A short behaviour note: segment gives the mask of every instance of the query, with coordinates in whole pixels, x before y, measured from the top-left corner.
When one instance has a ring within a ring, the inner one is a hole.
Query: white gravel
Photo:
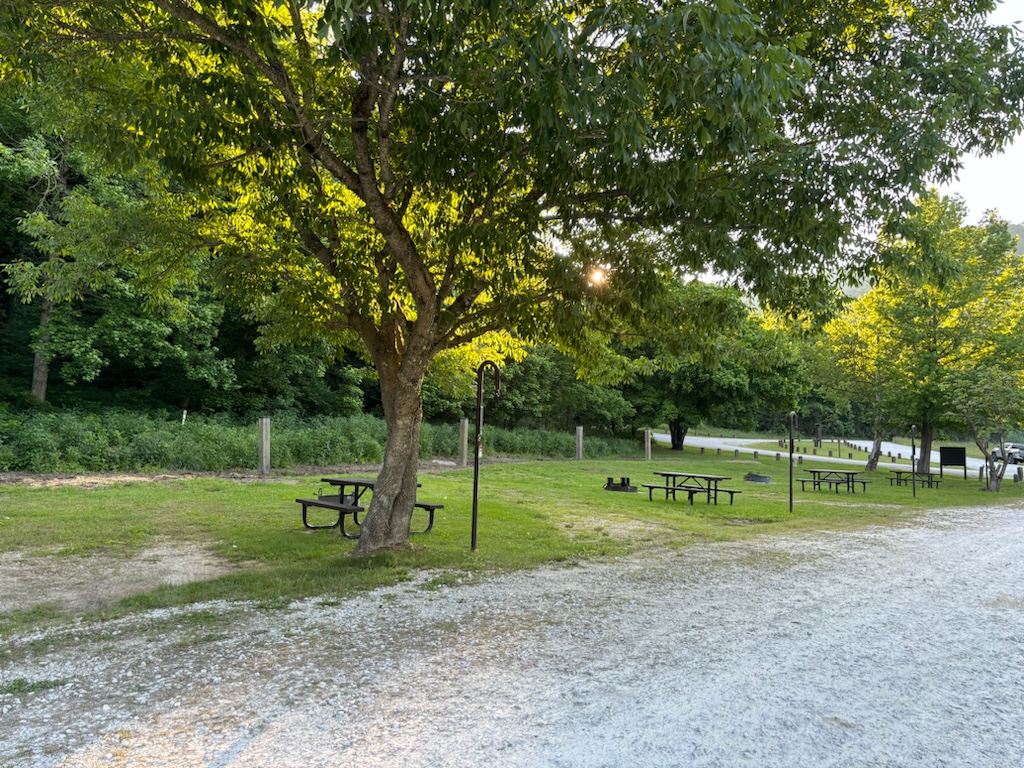
[[[428,580],[387,589],[337,604],[311,600],[280,607],[210,604],[8,638],[4,651],[0,687],[16,680],[63,683],[46,691],[0,694],[0,766],[207,766],[211,768],[565,766],[758,766],[938,766],[1007,768],[1024,762],[1024,510],[1004,508],[934,513],[913,526],[764,538],[737,544],[713,544],[583,567],[546,570],[433,589]]]

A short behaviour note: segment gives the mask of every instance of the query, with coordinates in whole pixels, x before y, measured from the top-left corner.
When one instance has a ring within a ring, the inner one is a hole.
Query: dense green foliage
[[[14,412],[0,407],[0,471],[51,472],[156,471],[166,470],[219,471],[256,468],[258,460],[256,421],[246,423],[236,418],[189,416],[184,423],[174,417],[108,409],[97,412],[67,410]],[[387,429],[382,419],[370,416],[300,418],[284,413],[271,418],[271,464],[274,469],[356,463],[380,463],[384,450]],[[575,433],[537,430],[510,430],[485,426],[482,445],[487,456],[572,458],[575,454]],[[458,457],[458,425],[425,425],[421,433],[420,458]],[[639,441],[587,435],[583,446],[587,457],[639,455]]]
[[[932,194],[921,199],[915,212],[891,224],[879,240],[892,266],[878,272],[874,286],[827,327],[826,345],[834,356],[835,369],[846,383],[845,394],[869,406],[874,418],[873,432],[878,439],[885,426],[907,432],[913,424],[920,430],[922,454],[930,450],[936,429],[951,428],[969,432],[987,456],[990,440],[1000,443],[1024,421],[1020,395],[1024,386],[1024,338],[1019,331],[1024,320],[1024,271],[1006,223],[991,215],[977,225],[964,226],[965,208],[961,202]]]

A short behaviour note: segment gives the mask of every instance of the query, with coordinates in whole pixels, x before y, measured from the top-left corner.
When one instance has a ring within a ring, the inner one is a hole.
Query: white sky
[[[988,158],[962,157],[963,167],[958,180],[939,189],[944,194],[956,194],[963,198],[969,209],[967,223],[976,223],[988,210],[995,209],[1000,217],[1014,224],[1024,224],[1024,136],[1018,136],[1014,145],[1008,148],[1005,153]],[[1014,24],[1024,29],[1024,0],[1005,0],[989,18],[994,22],[1004,24]]]

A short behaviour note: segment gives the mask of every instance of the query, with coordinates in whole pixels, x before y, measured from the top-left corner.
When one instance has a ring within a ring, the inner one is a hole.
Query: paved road
[[[777,441],[690,435],[686,437],[685,446],[689,447],[730,450],[738,450],[742,453],[752,453],[756,450],[762,453],[788,452],[788,448],[779,448]],[[841,455],[834,441],[828,442],[822,450],[824,455],[814,457],[815,460],[848,464],[865,464],[871,445],[871,440],[850,440],[849,443],[861,449],[861,452],[853,451],[853,459],[849,459],[850,449],[844,449]],[[890,442],[883,442],[882,447],[883,458],[889,454],[902,457],[901,461],[894,463],[882,460],[879,466],[887,468],[908,468],[911,449],[907,446]],[[983,466],[983,460],[974,458],[967,458],[967,468],[975,473]],[[670,444],[670,438],[668,434],[654,433],[654,439],[665,444]],[[932,466],[938,467],[940,453],[934,449],[931,453]],[[831,458],[826,454],[830,450],[837,455]]]

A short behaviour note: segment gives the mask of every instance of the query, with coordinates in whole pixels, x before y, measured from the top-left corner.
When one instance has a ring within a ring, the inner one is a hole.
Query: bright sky
[[[1024,224],[1024,136],[1018,136],[1016,143],[1003,154],[988,158],[962,157],[963,169],[959,175],[959,180],[939,189],[943,194],[956,194],[964,199],[969,209],[967,223],[975,223],[990,209],[995,209],[1000,217],[1014,224]],[[1004,24],[1015,24],[1024,29],[1024,0],[1004,0],[990,18],[994,22]]]

